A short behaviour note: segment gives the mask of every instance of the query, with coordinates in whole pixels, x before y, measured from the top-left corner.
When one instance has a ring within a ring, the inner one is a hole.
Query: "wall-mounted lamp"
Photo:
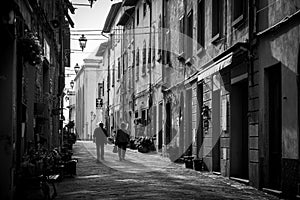
[[[72,79],[70,82],[70,86],[73,90],[74,85],[74,81]]]
[[[80,68],[77,62],[74,68],[75,73],[77,74]]]
[[[82,49],[82,52],[86,46],[87,40],[85,36],[84,35],[83,33],[82,35],[79,39],[80,48]]]

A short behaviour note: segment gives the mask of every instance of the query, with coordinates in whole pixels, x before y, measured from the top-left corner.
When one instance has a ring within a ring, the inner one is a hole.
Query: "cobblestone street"
[[[96,152],[95,145],[91,142],[78,141],[73,148],[74,154],[73,158],[78,158],[77,171],[77,176],[73,178],[65,178],[57,185],[58,193],[57,199],[65,200],[72,199],[277,199],[253,188],[236,182],[224,177],[215,175],[207,172],[205,173],[187,169],[180,165],[172,163],[166,158],[164,158],[157,154],[143,154],[130,149],[126,152],[126,161],[119,161],[117,154],[112,153],[113,145],[106,145],[105,160],[100,163],[96,163]]]

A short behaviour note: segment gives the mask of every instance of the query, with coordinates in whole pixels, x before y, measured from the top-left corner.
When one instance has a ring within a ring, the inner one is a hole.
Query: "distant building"
[[[97,122],[103,119],[100,113],[96,108],[96,100],[98,97],[98,83],[99,77],[102,72],[100,68],[102,64],[102,57],[97,55],[98,51],[92,53],[88,58],[84,59],[84,63],[76,75],[75,80],[74,78],[75,84],[75,89],[76,103],[75,107],[76,111],[75,126],[75,130],[78,135],[78,139],[85,140],[92,140],[92,135],[93,131],[96,127]]]

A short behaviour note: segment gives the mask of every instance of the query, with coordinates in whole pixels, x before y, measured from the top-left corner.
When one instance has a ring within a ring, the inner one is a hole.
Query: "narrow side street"
[[[96,152],[95,145],[91,142],[81,141],[77,141],[73,148],[74,158],[78,158],[77,171],[77,176],[73,178],[65,178],[57,185],[58,195],[56,199],[66,200],[81,199],[277,199],[254,188],[240,184],[225,177],[213,175],[212,173],[205,173],[187,169],[178,164],[171,163],[168,159],[164,158],[157,154],[143,154],[134,150],[128,149],[125,161],[119,161],[117,154],[112,153],[113,145],[106,145],[105,150],[105,160],[100,163],[96,163]]]

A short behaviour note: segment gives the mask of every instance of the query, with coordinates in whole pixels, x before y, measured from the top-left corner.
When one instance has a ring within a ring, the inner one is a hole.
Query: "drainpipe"
[[[152,77],[151,67],[151,56],[148,60],[148,62],[150,58],[149,75],[149,93],[148,106],[149,112],[147,118],[148,116],[152,117],[152,110],[151,108],[153,103],[152,100],[152,85],[151,81]],[[150,12],[149,29],[150,33],[149,34],[149,47],[151,47],[147,49],[151,51],[152,43],[152,1],[147,1],[147,3],[149,7]],[[150,128],[148,130],[150,131],[150,135],[151,135],[152,129],[151,122],[150,124]],[[150,55],[151,55],[152,57],[151,52],[147,54]],[[150,102],[151,100],[151,104],[150,106]],[[149,65],[149,62],[148,63]]]
[[[248,21],[248,34],[249,42],[248,57],[249,61],[248,66],[248,72],[250,75],[251,86],[253,86],[254,82],[254,74],[253,76],[254,71],[253,50],[254,50],[253,48],[255,44],[254,37],[254,31],[255,31],[254,27],[255,9],[254,10],[255,4],[255,0],[249,0],[248,3],[248,16],[249,14]]]
[[[164,54],[165,54],[163,50],[166,48],[164,48],[165,46],[164,40],[165,36],[164,38],[165,33],[164,35],[165,22],[164,18],[165,12],[165,0],[162,0],[162,9],[161,22],[161,26],[162,32],[159,34],[162,34],[162,42],[161,40],[162,44],[161,43],[162,47],[161,52],[162,56],[161,54],[162,64],[162,76],[163,86],[165,82],[165,69],[163,65],[164,64],[163,60],[164,58]]]
[[[110,94],[109,96],[110,90],[110,52],[111,42],[112,41],[108,40],[108,44],[107,47],[108,51],[107,56],[107,64],[108,62],[107,67],[107,106],[106,113],[107,111],[107,116],[105,124],[107,132],[107,133],[110,137],[111,133],[110,135],[110,121],[109,108],[110,100],[109,102]],[[105,33],[101,32],[101,35],[104,36],[104,37],[109,39],[109,37],[103,34]]]

